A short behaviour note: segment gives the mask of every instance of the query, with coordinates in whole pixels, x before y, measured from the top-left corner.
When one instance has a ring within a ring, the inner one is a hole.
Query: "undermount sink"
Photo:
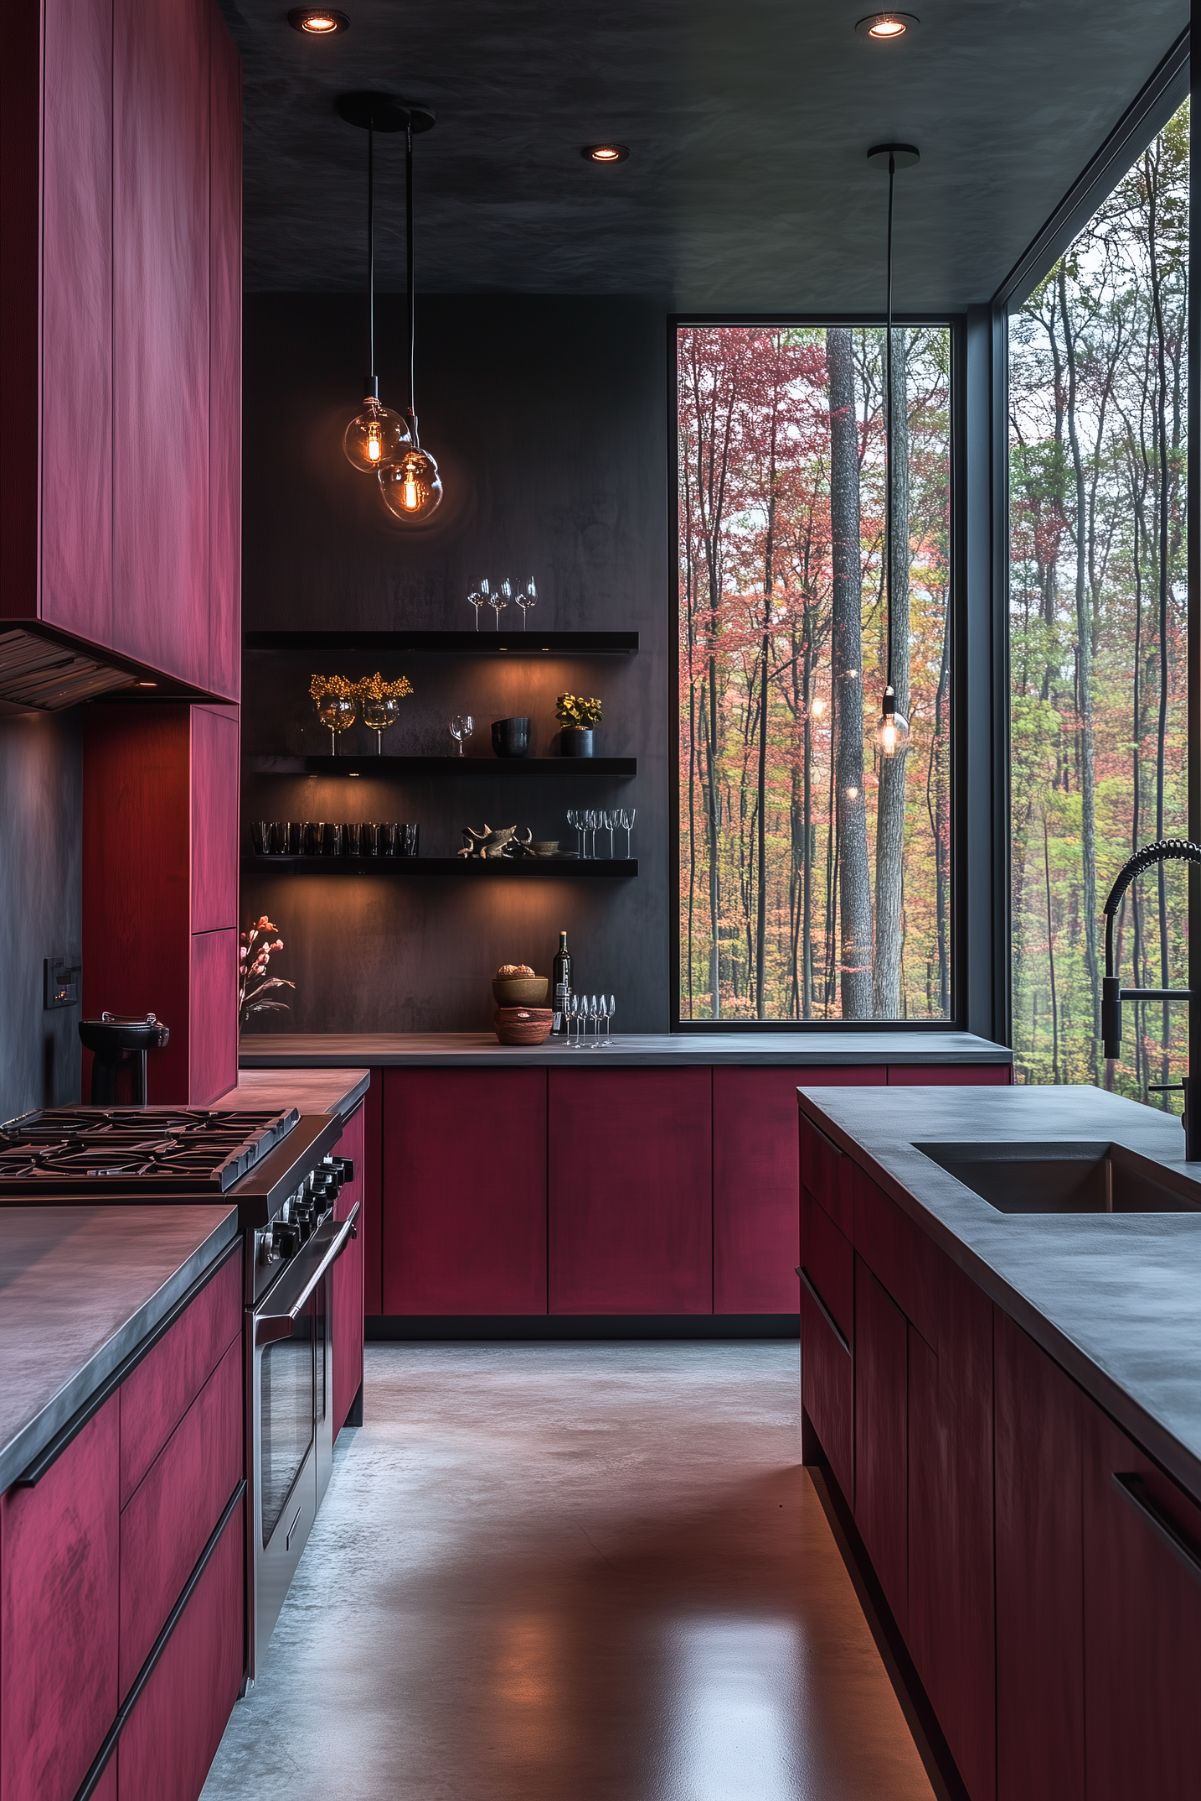
[[[989,1142],[915,1142],[914,1147],[998,1211],[1016,1214],[1167,1213],[1201,1211],[1201,1186],[1119,1145],[1102,1142]]]

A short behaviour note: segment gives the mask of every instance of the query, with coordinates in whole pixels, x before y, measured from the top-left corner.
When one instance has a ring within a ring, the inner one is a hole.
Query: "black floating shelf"
[[[503,652],[534,656],[550,653],[566,655],[629,655],[639,651],[639,633],[626,631],[550,631],[536,628],[528,631],[450,630],[251,630],[244,635],[247,650],[309,651],[329,656],[357,652],[430,652],[478,656]]]
[[[590,776],[627,779],[637,775],[637,762],[635,758],[587,757],[506,758],[447,755],[407,756],[344,753],[311,755],[252,755],[246,759],[246,767],[251,773],[274,776],[455,777],[472,778],[488,776]]]
[[[466,879],[499,877],[584,879],[636,877],[638,870],[638,860],[613,859],[537,858],[386,857],[364,858],[312,856],[253,855],[242,858],[242,870],[249,873],[286,875],[319,874],[342,877],[355,875],[408,877],[458,875]]]

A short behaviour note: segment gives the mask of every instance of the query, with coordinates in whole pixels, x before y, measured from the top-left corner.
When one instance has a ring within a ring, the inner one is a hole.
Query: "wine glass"
[[[462,758],[464,741],[470,737],[474,730],[474,718],[470,715],[460,715],[456,714],[449,720],[449,730],[450,734],[458,746],[458,754]]]
[[[621,809],[618,814],[618,824],[625,830],[627,839],[626,856],[627,861],[631,859],[631,833],[636,820],[636,809],[625,810]]]
[[[606,1043],[611,1045],[611,1022],[616,1010],[616,1001],[615,994],[610,993],[608,997],[606,1019]]]
[[[330,731],[331,755],[336,753],[337,736],[354,725],[357,715],[355,695],[349,683],[343,678],[337,677],[315,691],[314,698],[318,719]]]
[[[523,631],[527,629],[528,623],[528,611],[533,609],[537,603],[537,594],[534,578],[530,577],[527,582],[524,592],[516,596],[516,604],[522,610],[523,618]]]
[[[603,829],[607,830],[609,838],[609,859],[614,860],[614,830],[617,823],[616,815],[612,811],[606,810],[600,813],[600,822]]]
[[[396,723],[399,716],[399,701],[413,691],[407,676],[386,683],[378,671],[357,684],[356,694],[362,706],[363,723],[377,733],[377,755],[382,754],[382,733]]]
[[[480,608],[485,604],[486,598],[485,593],[479,590],[473,590],[467,597],[468,603],[474,609],[475,623],[475,630],[479,632],[479,618]],[[488,585],[486,581],[482,585],[485,590]]]
[[[497,594],[487,596],[488,603],[494,611],[495,621],[495,629],[499,632],[501,612],[507,608],[511,595],[511,585],[506,578]]]

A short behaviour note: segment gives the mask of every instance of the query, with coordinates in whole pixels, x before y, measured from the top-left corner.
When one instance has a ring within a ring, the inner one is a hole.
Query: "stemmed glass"
[[[399,701],[412,693],[412,687],[406,676],[387,683],[378,672],[357,684],[356,693],[362,705],[363,723],[377,734],[377,755],[382,755],[382,733],[396,723],[400,712]]]
[[[534,578],[530,577],[527,582],[525,590],[515,597],[517,606],[521,609],[523,617],[523,632],[528,626],[528,611],[533,609],[537,603],[537,594]]]
[[[472,735],[474,728],[474,721],[472,715],[454,715],[449,722],[449,733],[458,745],[458,754],[462,758],[464,741]]]
[[[566,819],[569,826],[576,832],[577,840],[577,855],[582,857],[584,853],[584,838],[583,817],[581,811],[573,808],[566,811]]]
[[[467,597],[468,603],[473,607],[475,618],[475,630],[479,632],[479,618],[480,608],[485,604],[487,596],[482,590],[473,590]],[[486,590],[488,586],[486,579],[482,584],[482,589]]]
[[[605,1018],[606,1022],[606,1033],[605,1042],[607,1047],[611,1045],[611,1022],[616,1010],[616,1001],[614,993],[608,995]]]
[[[487,597],[488,603],[494,611],[495,621],[495,629],[499,631],[501,612],[507,608],[511,594],[511,585],[506,579],[501,585],[500,591],[494,595],[490,593]],[[487,582],[482,585],[487,588]]]
[[[580,997],[573,991],[567,996],[565,1004],[565,1011],[567,1022],[567,1040],[568,1048],[575,1048],[578,1041],[575,1035],[580,1009]]]
[[[336,736],[354,725],[357,714],[355,689],[346,678],[339,676],[326,677],[312,676],[310,684],[310,693],[314,701],[319,720],[331,733],[331,755],[336,753]]]
[[[586,841],[585,855],[590,859],[596,859],[596,832],[600,823],[599,813],[595,810],[589,809],[585,811]],[[590,841],[587,835],[591,834]]]
[[[605,810],[600,815],[600,821],[602,828],[608,830],[609,840],[609,859],[614,860],[614,830],[618,822],[615,812]]]
[[[625,830],[627,839],[626,856],[627,861],[631,859],[631,833],[636,820],[636,809],[620,809],[617,814],[617,823]]]

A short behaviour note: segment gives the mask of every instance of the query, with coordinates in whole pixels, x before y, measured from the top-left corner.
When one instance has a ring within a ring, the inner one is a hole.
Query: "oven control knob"
[[[296,1221],[281,1221],[275,1223],[272,1234],[272,1247],[278,1258],[294,1256],[301,1248],[302,1238],[300,1226]]]
[[[324,1160],[324,1164],[333,1171],[340,1185],[354,1180],[354,1169],[353,1160],[337,1155],[328,1155]]]
[[[340,1183],[334,1171],[326,1169],[314,1170],[311,1180],[311,1192],[316,1201],[321,1202],[331,1201],[336,1198]]]

